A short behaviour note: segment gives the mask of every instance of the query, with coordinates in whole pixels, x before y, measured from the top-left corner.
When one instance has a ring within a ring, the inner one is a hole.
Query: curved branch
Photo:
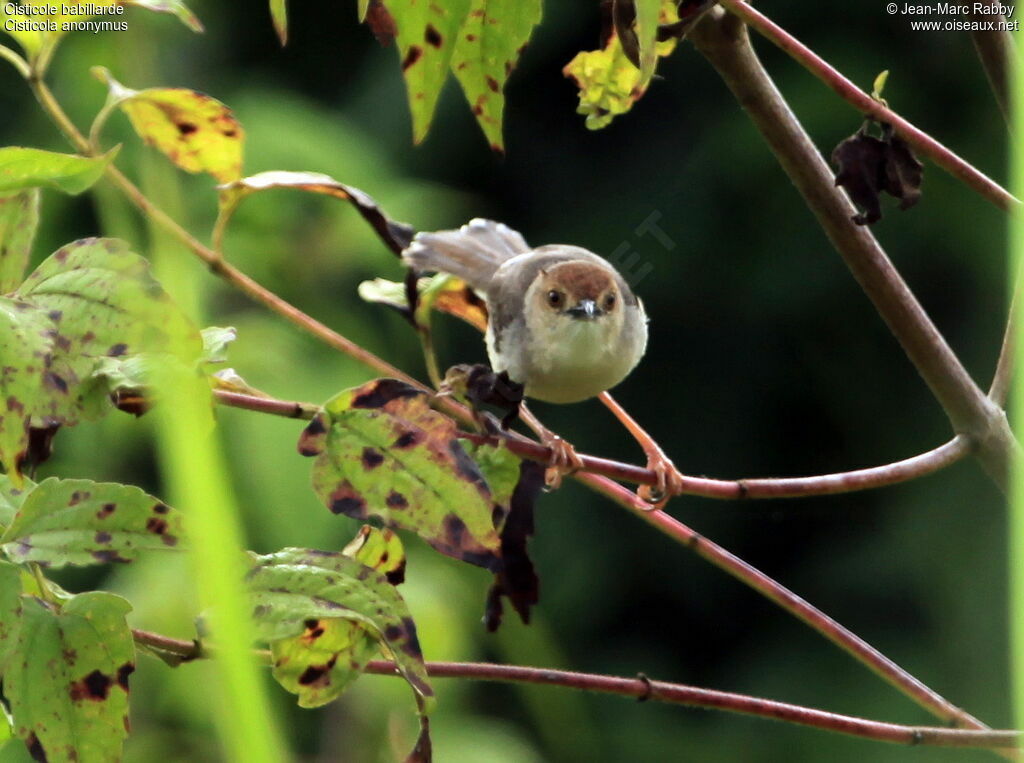
[[[929,135],[870,96],[780,26],[742,0],[719,0],[719,4],[775,44],[828,86],[842,98],[863,113],[888,124],[921,155],[926,157],[1000,208],[1009,211],[1021,202],[996,182]]]
[[[962,747],[1014,747],[1021,741],[1018,731],[986,731],[910,726],[870,720],[752,696],[648,679],[642,676],[629,678],[525,666],[488,663],[427,661],[425,665],[430,678],[456,678],[555,686],[688,706],[723,710],[896,744]],[[184,661],[209,656],[199,644],[141,630],[132,630],[136,642],[176,656]],[[397,665],[389,660],[371,660],[364,669],[364,673],[399,677]]]
[[[958,436],[943,445],[917,456],[880,466],[846,472],[806,477],[721,480],[682,475],[683,494],[723,500],[788,498],[819,496],[871,489],[916,479],[938,471],[961,459],[970,452],[969,439],[963,436]],[[287,401],[214,389],[215,399],[223,405],[290,418],[311,419],[320,408],[312,404]],[[579,454],[586,472],[637,484],[656,485],[658,476],[650,469],[595,456]],[[497,445],[503,442],[515,455],[542,463],[550,463],[551,449],[532,440],[516,438],[500,439],[496,437],[467,432],[459,432],[459,437],[480,444]]]
[[[868,228],[856,225],[851,219],[854,210],[848,198],[835,185],[834,175],[753,51],[745,25],[718,9],[713,9],[690,31],[690,39],[709,61],[749,115],[838,252],[944,410],[956,434],[968,434],[976,445],[976,456],[995,483],[1005,491],[1010,459],[1016,445],[1003,411],[979,389]],[[772,24],[739,0],[726,0],[725,4],[745,20],[749,14],[755,21]],[[866,99],[879,108],[883,108],[865,94]]]

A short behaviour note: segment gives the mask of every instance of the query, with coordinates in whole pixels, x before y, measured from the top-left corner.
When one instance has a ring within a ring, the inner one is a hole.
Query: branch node
[[[637,696],[637,702],[639,703],[648,701],[653,696],[653,685],[651,680],[644,672],[638,672],[636,676],[637,680],[643,682],[643,693]]]

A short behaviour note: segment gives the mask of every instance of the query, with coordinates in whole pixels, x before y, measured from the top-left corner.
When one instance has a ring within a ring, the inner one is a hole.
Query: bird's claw
[[[637,495],[650,506],[649,511],[661,510],[671,498],[683,492],[684,485],[683,476],[669,459],[663,454],[658,454],[649,458],[647,468],[655,472],[657,482],[653,485],[641,485],[637,491]]]
[[[558,489],[561,485],[563,478],[580,470],[583,466],[583,462],[571,444],[557,435],[551,434],[541,439],[543,444],[550,449],[551,454],[545,474],[545,490],[550,491]]]

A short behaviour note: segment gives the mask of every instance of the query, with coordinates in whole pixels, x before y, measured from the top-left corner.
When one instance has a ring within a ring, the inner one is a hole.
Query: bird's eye
[[[603,307],[605,311],[611,311],[614,307],[616,303],[616,298],[614,294],[608,294],[604,300]]]
[[[552,290],[547,293],[547,300],[549,305],[556,308],[561,306],[563,302],[563,295],[560,291]]]

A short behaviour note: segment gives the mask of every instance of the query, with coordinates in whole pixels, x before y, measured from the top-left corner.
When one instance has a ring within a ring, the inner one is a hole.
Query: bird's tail
[[[418,233],[412,242],[402,253],[403,260],[417,271],[443,272],[451,274],[462,279],[475,289],[485,292],[495,272],[503,262],[530,249],[522,235],[502,223],[476,218],[457,230]]]

